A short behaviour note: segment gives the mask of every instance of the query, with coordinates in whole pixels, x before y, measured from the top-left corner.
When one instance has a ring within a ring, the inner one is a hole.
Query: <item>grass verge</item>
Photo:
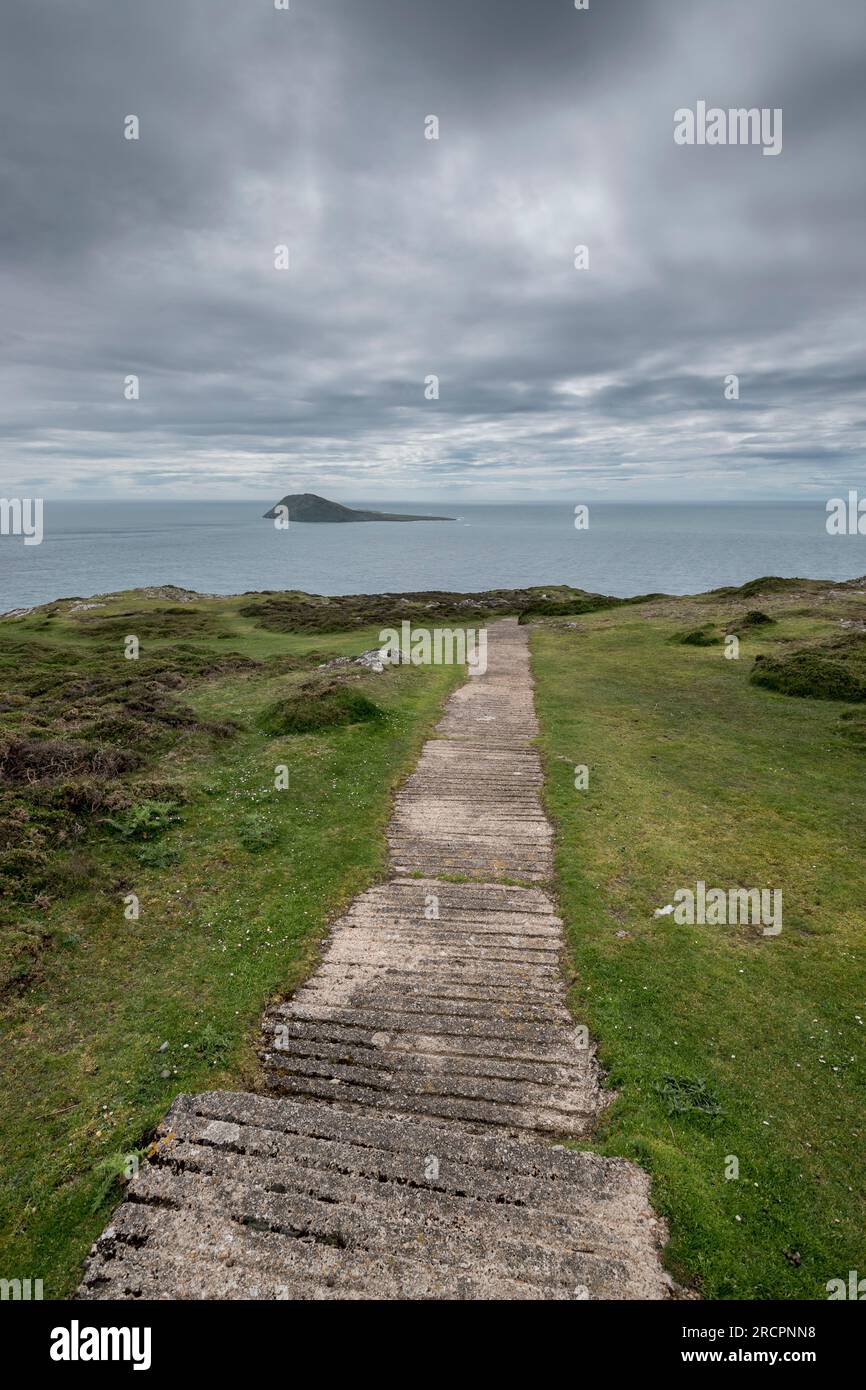
[[[833,637],[863,601],[843,595],[838,604],[764,590],[760,599],[774,623],[747,624],[738,660],[725,659],[723,646],[682,645],[672,640],[698,618],[733,633],[739,620],[731,594],[609,611],[533,630],[532,648],[548,807],[556,827],[558,889],[574,966],[573,1007],[600,1042],[600,1055],[619,1094],[596,1137],[599,1151],[634,1158],[652,1173],[654,1202],[670,1223],[669,1268],[708,1298],[779,1299],[826,1298],[826,1281],[866,1267],[866,1186],[863,1182],[866,974],[863,862],[866,857],[866,765],[863,752],[846,734],[850,706],[825,699],[785,697],[750,682],[755,659]],[[755,926],[687,926],[653,913],[700,879],[709,886],[782,888],[784,921],[781,936],[765,938]],[[575,767],[589,768],[589,787],[576,790]]]
[[[66,1297],[78,1282],[81,1260],[121,1195],[118,1181],[178,1092],[256,1084],[255,1040],[263,1004],[294,987],[311,971],[327,919],[383,870],[391,788],[412,766],[460,667],[396,668],[379,675],[348,671],[343,685],[309,672],[323,660],[362,651],[376,642],[377,631],[307,636],[263,630],[238,612],[243,600],[215,600],[178,613],[132,594],[101,603],[96,621],[66,604],[0,625],[0,666],[5,674],[3,813],[6,876],[0,924],[8,970],[0,1005],[7,1084],[0,1099],[0,1275],[43,1278],[46,1297]],[[123,659],[125,636],[139,634],[140,661]],[[287,724],[272,723],[274,708],[297,711]],[[137,920],[124,915],[130,894],[140,902]],[[329,709],[318,718],[315,698],[324,690]],[[276,768],[287,768],[287,787],[276,790]],[[135,750],[129,759],[108,756],[116,747]]]

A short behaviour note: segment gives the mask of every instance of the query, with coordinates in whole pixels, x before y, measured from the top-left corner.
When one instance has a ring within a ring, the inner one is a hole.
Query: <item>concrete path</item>
[[[551,829],[538,799],[542,780],[525,630],[506,620],[489,629],[488,670],[455,691],[415,770],[397,796],[388,838],[395,876],[360,896],[334,926],[319,969],[291,1001],[267,1011],[261,1053],[269,1096],[223,1093],[179,1097],[162,1127],[159,1154],[130,1185],[126,1201],[94,1248],[79,1298],[669,1298],[671,1285],[658,1259],[665,1228],[649,1207],[647,1175],[627,1162],[564,1149],[560,1141],[588,1135],[607,1100],[592,1045],[565,1008],[562,926],[544,884],[552,878]]]

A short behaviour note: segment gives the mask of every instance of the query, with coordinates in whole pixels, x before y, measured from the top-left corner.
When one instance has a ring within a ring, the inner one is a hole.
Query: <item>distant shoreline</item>
[[[785,593],[799,597],[844,590],[855,593],[866,593],[865,574],[845,580],[805,577],[757,576],[737,586],[724,585],[690,594],[655,592],[623,596],[601,595],[560,583],[509,588],[499,587],[469,591],[445,589],[429,590],[389,590],[365,593],[321,594],[299,590],[252,589],[229,594],[208,593],[173,584],[149,585],[88,595],[66,595],[27,607],[16,607],[0,612],[0,621],[21,618],[58,605],[73,605],[72,613],[111,605],[119,600],[181,605],[232,600],[292,596],[311,604],[332,605],[382,600],[413,602],[426,601],[431,609],[452,599],[456,608],[497,610],[503,615],[538,606],[538,615],[544,615],[544,609],[566,605],[573,598],[602,600],[592,608],[615,607],[682,600],[703,600],[709,597],[745,599],[768,593]]]
[[[764,574],[829,578],[843,582],[866,572],[866,536],[828,535],[824,504],[691,506],[591,505],[589,529],[577,531],[571,505],[452,505],[450,525],[278,525],[262,518],[265,503],[189,502],[125,503],[46,505],[43,544],[25,545],[21,535],[0,537],[0,611],[35,607],[65,596],[113,593],[168,583],[206,594],[294,590],[315,594],[409,592],[435,589],[471,593],[493,588],[536,587],[556,582],[623,597],[651,591],[693,595],[721,585],[737,585]],[[398,497],[382,505],[387,514],[402,514],[413,505]],[[434,500],[429,514],[441,513]]]

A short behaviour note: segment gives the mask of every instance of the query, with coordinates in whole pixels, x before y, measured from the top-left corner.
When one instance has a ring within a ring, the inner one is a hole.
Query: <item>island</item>
[[[376,511],[352,509],[314,494],[289,494],[263,515],[268,519],[273,519],[282,514],[277,509],[286,508],[289,521],[296,522],[329,523],[370,522],[381,521],[396,522],[439,521],[455,521],[454,517],[389,514]]]

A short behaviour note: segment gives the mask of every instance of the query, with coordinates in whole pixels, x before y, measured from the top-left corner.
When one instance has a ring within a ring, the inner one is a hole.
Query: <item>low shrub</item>
[[[122,815],[115,818],[107,818],[105,824],[124,840],[143,840],[157,837],[179,820],[176,803],[165,801],[145,800],[132,806]]]
[[[829,643],[799,648],[781,656],[757,656],[750,680],[755,684],[790,696],[860,702],[866,700],[866,634],[847,634]]]
[[[585,598],[581,598],[561,600],[537,601],[522,609],[518,616],[518,624],[526,624],[543,617],[579,616],[618,606],[623,601],[600,595],[589,595]]]
[[[718,644],[721,640],[710,625],[705,625],[677,635],[672,639],[676,644],[700,647],[705,647]]]
[[[309,732],[328,727],[357,723],[379,721],[385,718],[384,711],[361,691],[331,678],[314,677],[303,681],[287,696],[268,706],[259,716],[258,723],[261,730],[271,738]]]
[[[770,625],[774,625],[776,620],[760,610],[750,610],[728,630],[734,633],[739,634]]]
[[[30,784],[47,780],[56,780],[71,774],[97,776],[101,778],[113,777],[138,765],[140,760],[134,752],[105,745],[58,738],[39,739],[23,735],[14,734],[5,738],[0,745],[0,779],[12,785]]]

